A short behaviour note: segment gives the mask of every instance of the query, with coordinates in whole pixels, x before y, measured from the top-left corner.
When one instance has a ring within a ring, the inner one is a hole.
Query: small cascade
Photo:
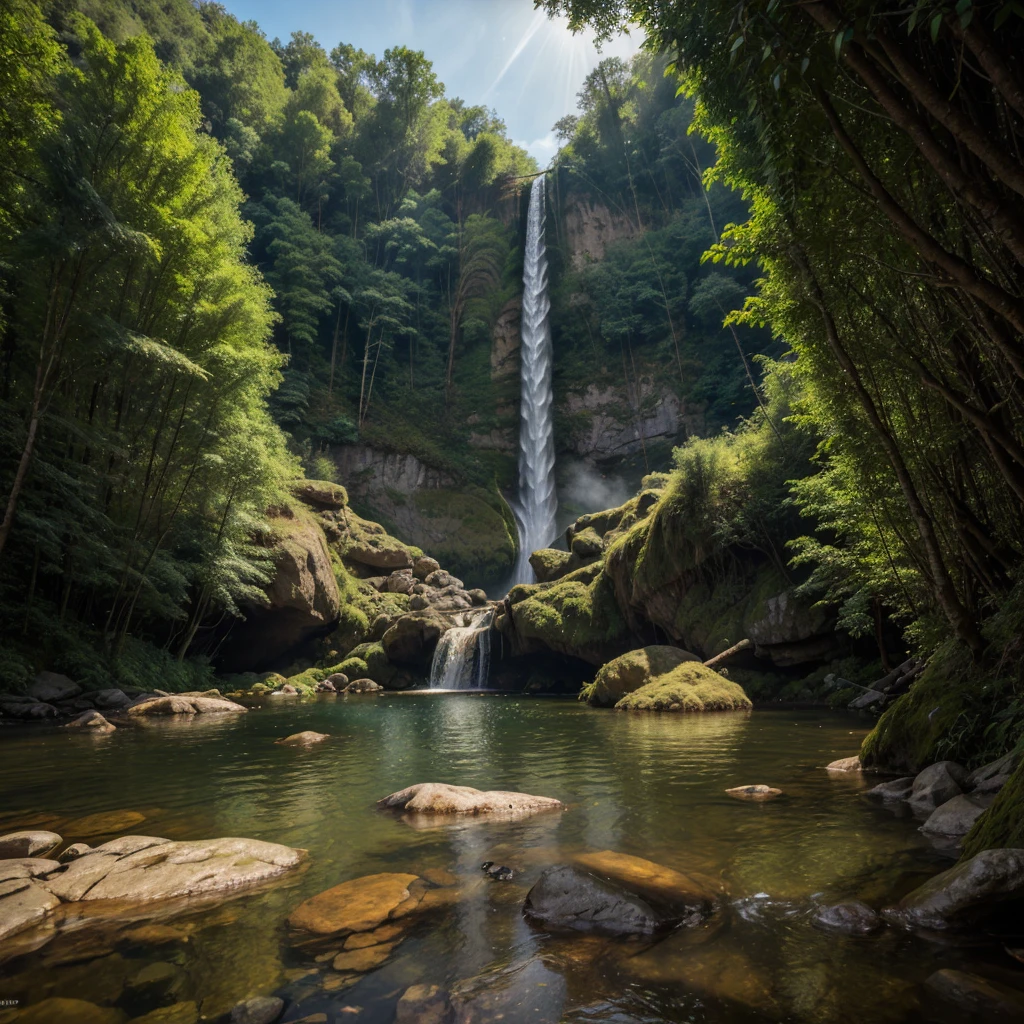
[[[511,584],[534,582],[534,574],[528,560],[533,551],[548,546],[555,539],[557,500],[555,491],[552,392],[552,343],[548,320],[549,308],[545,230],[546,208],[544,174],[534,179],[531,189],[524,260],[521,339],[521,409],[519,451],[519,484],[518,507],[514,508],[519,534],[519,549]]]
[[[429,689],[460,690],[485,688],[489,678],[491,638],[490,633],[494,615],[494,607],[487,607],[466,614],[463,625],[450,628],[439,639],[432,661]]]

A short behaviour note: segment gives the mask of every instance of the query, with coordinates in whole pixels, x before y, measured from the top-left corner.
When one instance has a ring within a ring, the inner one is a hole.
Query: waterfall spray
[[[524,261],[521,341],[521,408],[519,454],[519,487],[518,506],[514,509],[519,530],[519,550],[511,583],[533,582],[534,576],[528,557],[534,550],[548,546],[555,537],[557,500],[555,495],[551,373],[552,349],[548,317],[549,307],[545,230],[546,208],[544,174],[534,178],[531,190]]]

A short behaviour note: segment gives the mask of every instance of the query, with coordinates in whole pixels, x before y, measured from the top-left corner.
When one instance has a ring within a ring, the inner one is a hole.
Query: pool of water
[[[922,980],[941,967],[1012,969],[1000,947],[944,945],[890,930],[868,939],[838,938],[810,926],[816,904],[855,896],[880,907],[950,863],[916,830],[916,824],[867,801],[860,777],[829,775],[822,765],[857,751],[867,723],[846,714],[807,710],[677,716],[614,713],[565,701],[489,695],[404,694],[300,701],[280,698],[228,721],[157,722],[98,738],[59,730],[10,729],[0,734],[0,825],[5,832],[38,820],[70,841],[101,842],[114,836],[85,836],[75,820],[98,812],[125,811],[144,816],[122,831],[183,840],[240,835],[308,849],[308,867],[272,887],[213,906],[187,909],[159,937],[115,940],[101,928],[83,929],[0,966],[0,999],[18,999],[22,1007],[54,995],[119,1008],[127,1020],[163,1003],[193,1000],[210,1021],[247,996],[276,993],[288,1002],[283,1021],[326,1012],[328,1020],[392,1024],[397,1000],[408,986],[425,982],[461,993],[459,1021],[558,1022],[915,1021],[932,1018],[920,995]],[[612,850],[720,878],[729,896],[708,926],[675,932],[654,945],[544,935],[522,919],[522,900],[543,868],[587,850]],[[330,989],[330,968],[291,946],[283,920],[304,898],[344,881],[387,870],[422,874],[432,868],[459,877],[459,901],[419,924],[386,964],[349,987]],[[552,795],[567,803],[566,811],[512,822],[477,822],[422,829],[374,808],[377,798],[422,780]],[[724,789],[761,782],[783,789],[783,797],[763,805],[736,801]],[[274,740],[303,729],[329,733],[331,741],[306,750],[276,745]],[[485,859],[508,864],[519,872],[511,882],[492,882],[479,869]],[[135,980],[142,968],[163,963],[167,984],[146,989]]]

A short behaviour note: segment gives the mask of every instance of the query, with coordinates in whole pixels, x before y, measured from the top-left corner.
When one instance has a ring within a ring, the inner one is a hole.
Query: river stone
[[[436,815],[489,815],[508,818],[517,818],[544,811],[564,809],[564,804],[553,798],[530,795],[516,792],[494,791],[480,791],[472,788],[436,783],[421,783],[392,794],[378,801],[377,806],[382,809],[403,809],[407,812]]]
[[[343,950],[350,951],[379,945],[390,942],[405,932],[405,924],[385,924],[369,932],[355,932],[350,934],[344,943]]]
[[[397,1003],[394,1024],[446,1024],[450,1010],[448,995],[437,985],[418,984],[408,987]]]
[[[67,834],[77,837],[89,838],[126,831],[145,821],[145,815],[135,811],[126,810],[103,812],[82,817],[69,822],[65,828]]]
[[[277,744],[294,746],[307,747],[318,744],[331,738],[329,735],[307,730],[302,732],[290,735],[282,739],[275,741]]]
[[[735,787],[725,790],[726,794],[734,798],[747,801],[762,802],[774,799],[783,794],[781,790],[762,784],[755,784]]]
[[[14,858],[30,858],[41,857],[55,849],[62,841],[62,837],[54,832],[44,831],[21,831],[0,836],[0,860]]]
[[[58,855],[58,860],[60,864],[67,864],[81,856],[92,851],[92,847],[84,843],[76,843],[68,846]]]
[[[132,705],[128,710],[128,714],[132,716],[167,715],[185,715],[247,712],[247,708],[232,701],[222,698],[200,697],[187,696],[179,694],[149,699]]]
[[[895,906],[883,910],[883,916],[891,923],[907,928],[939,930],[968,926],[981,919],[997,905],[1006,901],[1024,899],[1024,849],[989,849],[937,875],[907,895]]]
[[[155,1003],[166,1004],[179,1001],[189,983],[189,976],[183,968],[174,964],[159,961],[148,963],[126,981],[125,994],[129,1000],[151,1005]]]
[[[390,956],[397,943],[380,944],[342,952],[335,957],[332,964],[333,970],[345,973],[366,973],[383,965]]]
[[[56,717],[58,713],[57,708],[50,704],[29,699],[28,701],[8,702],[0,701],[0,715],[24,721],[30,721]]]
[[[322,892],[299,905],[287,919],[288,926],[315,935],[346,935],[353,932],[372,931],[381,925],[405,903],[412,898],[409,887],[419,880],[417,875],[399,873],[381,873],[347,881]]]
[[[657,677],[666,674],[684,662],[690,661],[701,662],[697,656],[679,648],[661,645],[654,645],[632,651],[613,659],[602,666],[596,675],[593,688],[588,698],[589,704],[605,707],[612,707],[623,697],[649,683]]]
[[[966,771],[959,765],[951,761],[943,761],[934,764],[925,769],[916,776],[909,800],[912,807],[919,812],[930,812],[962,792],[962,785],[966,780]]]
[[[74,998],[51,997],[29,1006],[20,1012],[15,1019],[16,1024],[123,1024],[125,1017],[122,1011],[111,1007],[101,1007],[91,1002]]]
[[[450,573],[441,569],[432,572],[424,578],[424,582],[431,587],[437,588],[454,587],[461,590],[464,586],[464,582]]]
[[[544,871],[528,893],[523,909],[524,915],[533,922],[551,931],[585,931],[612,936],[649,935],[677,924],[679,917],[654,907],[644,899],[620,886],[570,865],[558,865]]]
[[[879,784],[866,792],[867,796],[887,801],[904,801],[910,798],[914,782],[914,777],[906,777]]]
[[[812,915],[811,922],[814,926],[823,930],[861,936],[871,934],[883,926],[883,920],[872,908],[859,901],[851,901],[829,906],[822,906]]]
[[[65,728],[79,728],[92,733],[110,733],[116,731],[116,727],[105,718],[100,712],[93,710],[87,710],[65,724]]]
[[[93,702],[98,709],[118,709],[126,706],[132,701],[124,691],[118,688],[109,688],[87,693],[87,698]]]
[[[60,903],[58,898],[30,878],[23,877],[9,879],[0,883],[0,941],[39,922]]]
[[[486,591],[480,588],[474,588],[466,591],[466,595],[470,598],[474,606],[482,606],[487,604],[489,600]]]
[[[862,771],[862,764],[859,756],[851,756],[835,760],[825,766],[827,771],[836,772],[849,772],[858,773]]]
[[[698,923],[715,910],[719,902],[718,892],[722,887],[714,880],[698,874],[686,874],[660,865],[640,857],[611,851],[580,854],[573,859],[575,864],[596,875],[609,880],[645,898],[653,899],[679,913],[684,923],[690,925]]]
[[[346,685],[342,692],[346,693],[361,694],[382,692],[383,687],[372,679],[367,678],[363,678],[352,681]]]
[[[236,1005],[231,1011],[230,1018],[231,1024],[274,1024],[284,1011],[284,1002],[280,997],[262,996],[248,999]]]
[[[333,684],[335,690],[342,690],[350,681],[348,676],[344,673],[340,672],[336,672],[327,677],[324,681]]]
[[[996,777],[1006,777],[1012,774],[1020,755],[1012,752],[997,760],[989,763],[971,772],[967,777],[964,783],[964,788],[968,790],[974,790],[984,783]]]
[[[416,579],[425,580],[433,573],[441,569],[440,564],[437,560],[428,556],[419,556],[414,559],[412,567],[412,572]]]
[[[61,865],[59,861],[42,858],[14,858],[0,860],[0,882],[21,878],[33,878],[45,875],[60,869]]]
[[[79,696],[82,692],[82,688],[67,676],[51,672],[40,672],[27,689],[26,694],[33,699],[46,703],[70,699]]]
[[[931,834],[950,836],[963,836],[968,833],[976,821],[992,802],[992,798],[981,796],[961,794],[952,798],[935,809],[921,827],[920,831]]]
[[[979,1020],[1008,1022],[1024,1020],[1024,992],[968,972],[952,969],[942,969],[929,977],[925,983],[928,990],[943,1001],[952,1003]]]

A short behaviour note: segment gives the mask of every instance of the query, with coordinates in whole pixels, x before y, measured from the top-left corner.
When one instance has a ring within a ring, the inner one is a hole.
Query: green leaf
[[[933,42],[937,41],[938,35],[941,27],[943,16],[941,12],[932,17],[930,24],[930,34]]]
[[[745,37],[741,35],[734,40],[729,53],[734,53],[743,45],[745,41]]]

